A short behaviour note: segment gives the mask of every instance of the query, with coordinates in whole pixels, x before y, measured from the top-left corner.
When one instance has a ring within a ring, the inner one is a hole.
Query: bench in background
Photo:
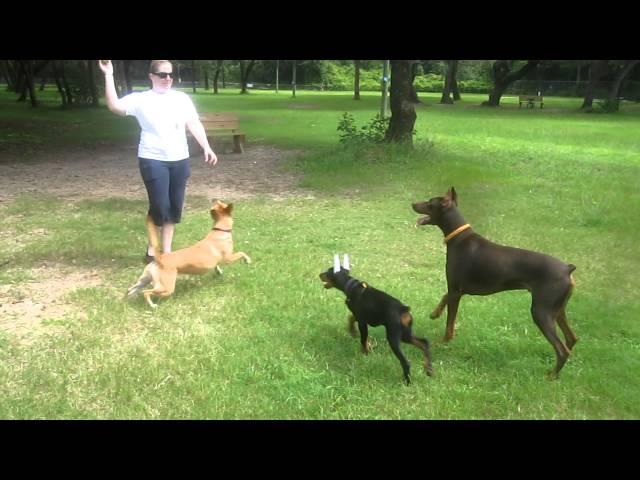
[[[520,95],[519,98],[519,108],[521,108],[523,103],[526,103],[528,108],[534,108],[534,104],[536,103],[540,103],[540,108],[543,108],[543,98],[542,96],[530,95]]]
[[[246,136],[241,130],[239,124],[239,120],[237,114],[231,113],[214,112],[210,113],[204,113],[199,117],[204,127],[207,137],[226,136],[233,136],[234,148],[234,153],[243,153]]]

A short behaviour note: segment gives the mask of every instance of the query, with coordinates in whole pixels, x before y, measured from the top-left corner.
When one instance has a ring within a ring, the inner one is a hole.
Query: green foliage
[[[378,114],[367,123],[358,129],[353,115],[346,111],[342,116],[338,123],[337,131],[339,132],[339,141],[344,144],[349,143],[383,143],[389,124],[390,118],[383,118]]]

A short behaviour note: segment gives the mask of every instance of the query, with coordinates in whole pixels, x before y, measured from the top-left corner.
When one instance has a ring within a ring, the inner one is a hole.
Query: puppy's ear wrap
[[[334,273],[338,273],[340,270],[340,263],[339,256],[340,255],[336,254],[334,256],[334,264],[333,271]]]
[[[349,258],[348,254],[344,254],[343,259],[343,269],[348,270],[350,270]]]

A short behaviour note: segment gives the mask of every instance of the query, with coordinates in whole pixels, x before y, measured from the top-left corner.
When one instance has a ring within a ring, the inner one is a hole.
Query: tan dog
[[[152,262],[147,265],[136,283],[128,289],[127,295],[130,297],[152,282],[153,288],[142,292],[148,304],[155,309],[157,305],[152,302],[151,296],[168,297],[174,292],[177,273],[198,274],[204,274],[215,268],[221,273],[218,263],[231,263],[243,257],[246,263],[251,263],[250,257],[242,252],[233,253],[232,229],[233,221],[231,215],[233,204],[227,204],[215,199],[210,210],[211,215],[214,221],[214,226],[204,239],[189,247],[168,253],[157,254]],[[160,252],[158,233],[151,217],[147,215],[146,224],[150,242],[155,252]]]

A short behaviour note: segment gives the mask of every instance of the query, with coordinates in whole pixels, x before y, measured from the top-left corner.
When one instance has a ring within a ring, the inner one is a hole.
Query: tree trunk
[[[459,60],[452,60],[452,68],[453,70],[451,82],[451,91],[454,101],[460,101],[461,97],[457,82],[457,73],[459,64]]]
[[[209,69],[208,67],[204,69],[204,78],[205,90],[209,90]]]
[[[195,95],[196,91],[196,71],[195,60],[192,60],[191,64],[192,66],[192,84],[193,92]]]
[[[612,83],[608,96],[608,107],[610,111],[619,111],[619,102],[618,100],[621,83],[639,62],[640,64],[640,60],[632,60],[627,62],[617,75]]]
[[[416,119],[415,104],[412,100],[411,95],[412,79],[412,67],[413,61],[409,60],[392,60],[391,63],[390,103],[391,115],[389,126],[385,135],[385,141],[406,144],[413,147],[413,131]]]
[[[507,60],[498,60],[493,64],[494,86],[489,96],[489,100],[482,103],[481,105],[484,106],[498,107],[502,96],[508,87],[514,82],[522,78],[536,68],[540,64],[540,60],[528,60],[526,64],[519,70],[515,72],[511,72],[511,61]]]
[[[251,60],[246,66],[243,60],[240,60],[241,82],[241,89],[240,94],[248,94],[247,88],[247,84],[249,76],[255,62],[255,60]]]
[[[410,95],[410,99],[415,103],[421,103],[414,85],[415,78],[417,75],[419,64],[418,60],[412,62],[411,69],[411,78],[410,80],[411,84]]]
[[[354,78],[354,95],[353,99],[356,100],[360,100],[360,60],[354,60],[355,75]]]
[[[7,84],[7,91],[16,91],[16,78],[15,69],[12,61],[6,60],[1,60],[0,64],[2,68],[2,72]]]
[[[131,60],[123,60],[122,65],[123,63],[123,89],[126,88],[126,92],[127,94],[132,92],[133,90],[131,78],[130,71]]]
[[[447,60],[447,71],[445,77],[444,86],[440,102],[442,104],[453,104],[454,102],[451,97],[452,83],[454,70],[453,67],[453,60]]]
[[[93,107],[99,107],[99,98],[94,71],[94,66],[95,60],[87,60],[88,72],[88,76],[89,88],[92,99],[91,103]]]
[[[222,71],[223,64],[223,60],[218,60],[216,66],[216,70],[214,76],[213,83],[214,87],[214,94],[218,94],[218,78],[220,74]]]
[[[297,61],[293,59],[292,74],[292,96],[296,98],[296,83],[297,65]]]
[[[63,89],[66,95],[67,106],[70,107],[73,105],[73,95],[65,74],[65,62],[66,61],[62,60],[60,66],[61,81],[62,83]]]
[[[589,71],[589,80],[586,88],[585,95],[581,109],[588,111],[592,110],[593,101],[595,94],[596,83],[605,75],[608,69],[608,60],[594,60],[591,64]]]
[[[61,77],[57,64],[58,60],[53,60],[52,63],[53,76],[61,98],[61,107],[64,109],[68,107],[67,99],[65,90],[62,82]]]
[[[19,62],[20,68],[24,81],[23,87],[23,91],[19,99],[21,101],[25,100],[27,93],[31,101],[30,102],[32,107],[37,107],[38,103],[36,97],[34,84],[33,77],[33,66],[30,60],[23,60]]]

